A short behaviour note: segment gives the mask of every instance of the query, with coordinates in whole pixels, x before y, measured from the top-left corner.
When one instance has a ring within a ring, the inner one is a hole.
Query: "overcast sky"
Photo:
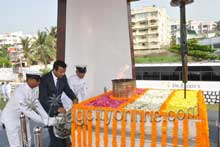
[[[35,33],[39,30],[42,30],[47,27],[48,28],[52,26],[56,26],[57,20],[57,0],[0,0],[0,33],[13,32],[21,30],[25,33]],[[199,20],[220,20],[219,8],[220,4],[220,0],[197,0],[192,4],[187,6],[187,18]],[[132,8],[139,8],[145,6],[150,6],[155,5],[159,7],[163,7],[166,8],[168,15],[174,18],[179,18],[179,9],[175,7],[174,8],[170,6],[170,0],[141,0],[137,2],[132,2]]]

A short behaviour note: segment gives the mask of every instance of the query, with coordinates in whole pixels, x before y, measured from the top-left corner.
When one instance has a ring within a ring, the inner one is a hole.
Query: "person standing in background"
[[[1,88],[3,99],[4,102],[6,102],[6,85],[3,81],[1,87]]]
[[[11,86],[9,82],[7,82],[5,88],[5,90],[6,98],[9,99],[11,98]]]
[[[87,69],[86,65],[77,65],[76,67],[75,74],[73,75],[68,78],[68,82],[70,87],[76,95],[79,101],[80,102],[81,102],[87,99],[88,97],[88,85],[85,79],[85,74],[86,76]],[[69,99],[67,95],[64,93],[63,92],[61,99],[63,104],[66,109],[71,109],[72,107],[72,103]]]

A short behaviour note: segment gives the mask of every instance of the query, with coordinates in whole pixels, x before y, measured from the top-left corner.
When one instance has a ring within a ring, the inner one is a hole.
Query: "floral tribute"
[[[106,147],[111,146],[115,147],[119,146],[123,147],[127,146],[136,147],[134,146],[146,147],[146,132],[151,131],[151,147],[156,147],[157,143],[157,131],[161,129],[162,134],[161,139],[161,146],[167,146],[167,132],[169,112],[172,112],[174,119],[173,121],[169,121],[169,123],[173,123],[173,136],[172,146],[177,146],[181,145],[184,147],[189,147],[188,140],[189,132],[190,128],[189,123],[190,119],[197,119],[196,126],[196,147],[210,147],[207,114],[206,106],[204,101],[204,97],[202,91],[197,91],[187,90],[186,100],[183,95],[183,90],[143,89],[137,89],[135,97],[129,98],[117,98],[112,96],[112,92],[110,91],[95,97],[89,99],[79,104],[74,105],[72,109],[72,143],[72,147],[81,147],[82,144],[85,147],[92,147],[94,144],[98,147],[102,144]],[[162,119],[161,124],[157,123],[153,118],[151,122],[151,130],[146,130],[145,114],[153,116],[157,111]],[[184,115],[190,112],[186,110],[196,107],[194,113],[198,114],[195,118],[187,117],[181,117],[181,120],[176,118],[180,117],[177,111],[181,110]],[[141,131],[139,135],[139,144],[136,144],[136,136],[138,136],[137,127],[139,127]],[[139,122],[135,122],[136,115],[139,115],[141,119]],[[182,123],[182,134],[179,133],[179,123]],[[127,141],[128,127],[130,128],[129,142]],[[130,114],[131,120],[127,120],[126,114]],[[109,133],[112,129],[112,139],[109,138]],[[181,135],[183,139],[180,141],[179,135]],[[120,136],[120,140],[117,140],[118,136]],[[120,119],[117,118],[118,114]]]
[[[125,108],[128,109],[136,110],[153,111],[158,111],[163,103],[164,103],[170,94],[171,94],[172,90],[155,89],[151,89],[151,90],[146,91],[142,96],[132,103],[126,106]]]
[[[96,97],[91,99],[92,100],[86,101],[84,101],[86,102],[82,104],[85,106],[100,107],[109,108],[118,108],[123,105],[127,104],[127,103],[132,101],[139,97],[142,94],[147,90],[143,89],[136,89],[136,95],[132,98],[115,98],[112,96],[112,92],[111,91]]]
[[[176,90],[173,94],[167,101],[162,108],[161,108],[163,112],[167,112],[167,113],[172,111],[173,112],[177,113],[181,111],[183,113],[188,113],[196,115],[198,114],[198,95],[199,91],[193,90],[187,90],[186,93],[186,98],[184,98],[184,91],[182,90]]]

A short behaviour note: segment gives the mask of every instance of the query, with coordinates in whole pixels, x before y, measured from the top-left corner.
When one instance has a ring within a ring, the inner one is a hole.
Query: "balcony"
[[[133,28],[131,29],[146,29],[146,25],[135,25],[131,27]]]
[[[142,36],[147,34],[147,31],[143,31],[145,32],[133,32],[133,36]]]
[[[147,49],[147,46],[135,45],[134,44],[134,49],[138,50],[139,48],[139,50],[142,49]]]
[[[142,22],[147,21],[146,18],[142,17],[144,18],[132,18],[132,20],[130,21],[135,22]]]

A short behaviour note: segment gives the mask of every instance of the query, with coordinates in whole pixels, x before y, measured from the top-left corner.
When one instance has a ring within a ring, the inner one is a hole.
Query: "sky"
[[[57,20],[57,0],[0,0],[0,33],[5,33],[18,31],[22,31],[25,33],[35,34],[38,30],[44,30],[46,27],[49,28],[52,26],[56,26]]]
[[[35,34],[38,30],[43,30],[52,26],[56,26],[57,20],[57,0],[0,0],[0,34],[5,33],[18,31],[22,31],[25,33]],[[186,11],[187,15],[186,15],[188,19],[203,20],[220,20],[220,15],[217,13],[219,12],[220,0],[194,0],[194,4],[187,5]],[[172,18],[179,18],[179,8],[170,6],[170,0],[141,0],[137,2],[132,2],[131,6],[133,10],[135,8],[140,8],[144,6],[150,6],[155,5],[158,7],[162,7],[166,8],[168,15]]]

